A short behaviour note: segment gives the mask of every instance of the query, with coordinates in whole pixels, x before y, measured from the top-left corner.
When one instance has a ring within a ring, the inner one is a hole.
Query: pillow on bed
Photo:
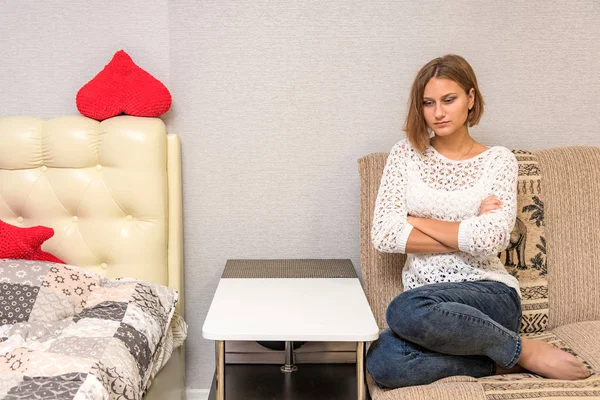
[[[51,262],[15,259],[0,259],[0,325],[24,322],[49,322],[58,321],[75,315],[83,310],[92,291],[100,285],[101,280],[100,276],[76,267]]]
[[[23,322],[55,322],[72,316],[75,322],[85,318],[97,318],[126,321],[136,327],[136,321],[143,321],[145,326],[151,326],[147,336],[151,337],[162,334],[170,322],[178,300],[177,290],[156,284],[128,278],[120,279],[103,278],[94,272],[73,266],[41,261],[14,259],[0,259],[0,325]]]
[[[150,376],[156,352],[166,337],[175,309],[178,299],[178,294],[176,290],[158,284],[132,279],[111,279],[103,278],[100,286],[93,291],[88,298],[85,308],[78,314],[74,316],[73,320],[80,329],[102,322],[105,329],[105,335],[119,339],[136,362],[140,374],[146,379]]]
[[[18,227],[4,222],[0,220],[0,258],[22,259],[31,260],[50,261],[64,264],[64,262],[53,255],[41,249],[42,244],[54,235],[54,229],[44,226],[24,227]]]
[[[154,376],[168,358],[176,346],[181,344],[186,335],[186,323],[174,313],[178,297],[177,290],[156,284],[132,279],[108,279],[75,267],[53,264],[35,266],[33,262],[20,260],[1,260],[0,270],[5,271],[0,279],[13,285],[29,286],[38,290],[33,305],[25,305],[35,310],[44,290],[57,295],[53,304],[43,301],[46,306],[60,308],[67,303],[73,303],[73,287],[86,280],[96,284],[86,293],[85,288],[79,299],[79,312],[56,322],[31,322],[34,312],[30,313],[29,321],[0,327],[0,339],[4,353],[0,358],[11,362],[0,362],[0,374],[7,372],[20,375],[18,382],[5,381],[4,392],[18,394],[20,398],[47,398],[48,388],[59,380],[68,381],[70,398],[75,392],[89,394],[96,398],[117,398],[140,399]],[[38,285],[27,279],[30,270],[37,271],[34,280],[48,283]],[[49,267],[45,275],[37,269]],[[19,287],[21,297],[26,298],[23,288]],[[27,264],[27,269],[19,268],[18,264]],[[0,294],[6,293],[1,287]]]

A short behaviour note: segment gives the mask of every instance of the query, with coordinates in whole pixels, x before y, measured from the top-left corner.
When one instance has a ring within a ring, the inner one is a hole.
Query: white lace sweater
[[[407,215],[454,222],[460,221],[458,236],[459,252],[436,254],[419,254],[409,253],[402,274],[405,290],[432,283],[490,280],[502,282],[513,288],[520,294],[518,280],[508,273],[498,257],[498,253],[507,247],[516,218],[518,165],[515,156],[506,148],[497,146],[490,148],[474,158],[458,161],[449,159],[429,146],[423,155],[419,154],[407,140],[402,140],[393,147],[388,158],[383,174],[376,202],[372,232],[372,241],[378,251],[392,253],[405,253],[406,243],[413,228],[407,221]],[[501,209],[477,217],[482,200],[491,195],[496,195],[503,203]]]

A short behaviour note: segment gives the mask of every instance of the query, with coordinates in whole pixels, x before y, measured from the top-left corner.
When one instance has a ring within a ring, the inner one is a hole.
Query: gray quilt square
[[[29,377],[25,376],[21,382],[16,386],[12,387],[4,398],[6,400],[52,399],[59,400],[72,400],[87,377],[86,373],[71,373],[67,374],[48,377]]]
[[[89,358],[100,360],[111,338],[107,337],[70,337],[68,338],[62,338],[55,341],[53,343],[48,350],[50,352],[76,357]]]
[[[140,332],[136,330],[130,325],[123,323],[122,322],[114,336],[122,341],[125,345],[136,361],[140,371],[140,375],[143,377],[150,362],[152,354],[149,348],[147,338]]]
[[[0,324],[13,324],[25,321],[27,321],[35,303],[37,295],[39,291],[39,287],[35,287],[27,285],[18,284],[2,283],[0,286]]]
[[[128,303],[109,301],[104,301],[91,308],[84,309],[83,311],[78,314],[74,316],[73,321],[76,322],[84,318],[93,318],[118,321],[122,321],[127,309]]]

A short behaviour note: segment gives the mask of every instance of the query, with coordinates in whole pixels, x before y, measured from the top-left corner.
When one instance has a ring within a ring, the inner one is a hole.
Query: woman
[[[506,271],[496,254],[507,247],[516,218],[517,160],[508,149],[498,146],[489,148],[475,141],[467,128],[478,123],[485,108],[472,67],[461,56],[447,55],[431,61],[420,70],[412,86],[405,128],[408,139],[398,142],[391,151],[382,177],[375,208],[372,236],[374,246],[380,251],[407,253],[407,259],[402,275],[405,290],[390,303],[386,315],[389,328],[368,348],[367,369],[379,385],[392,388],[430,383],[447,376],[462,375],[477,377],[528,370],[546,377],[562,379],[582,379],[589,375],[585,366],[577,358],[548,344],[518,337],[521,318],[519,282]]]

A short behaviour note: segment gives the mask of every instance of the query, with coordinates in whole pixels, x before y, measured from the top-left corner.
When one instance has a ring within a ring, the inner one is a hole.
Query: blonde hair
[[[468,94],[471,89],[474,89],[475,96],[473,107],[469,111],[467,119],[467,123],[469,127],[476,125],[480,120],[484,110],[484,101],[479,89],[476,76],[472,68],[469,64],[463,57],[451,54],[436,58],[429,62],[418,72],[411,89],[406,120],[404,129],[412,146],[422,153],[423,153],[429,144],[430,138],[430,134],[423,115],[423,102],[424,88],[432,77],[451,79],[460,85],[463,90]]]

